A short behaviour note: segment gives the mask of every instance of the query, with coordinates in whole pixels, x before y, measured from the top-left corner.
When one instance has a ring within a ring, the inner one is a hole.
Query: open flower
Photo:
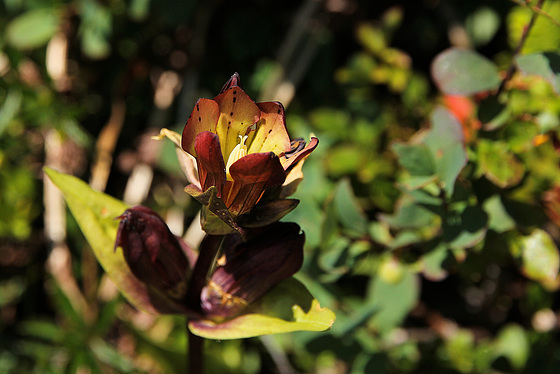
[[[260,216],[250,220],[238,218],[251,211],[267,191],[280,190],[287,179],[288,173],[318,145],[318,139],[313,137],[307,146],[302,140],[291,141],[286,130],[284,108],[279,102],[256,103],[238,86],[239,77],[236,72],[223,87],[220,94],[213,99],[199,99],[184,128],[181,141],[182,148],[196,159],[198,179],[185,189],[206,207],[203,224],[207,232],[215,234],[224,234],[232,232],[232,228],[240,231],[237,225],[241,220],[246,225],[259,225],[256,221],[267,224],[279,219],[297,206],[297,201],[287,202],[269,202],[267,208],[262,210],[266,217]],[[220,221],[226,223],[229,227],[224,226]]]

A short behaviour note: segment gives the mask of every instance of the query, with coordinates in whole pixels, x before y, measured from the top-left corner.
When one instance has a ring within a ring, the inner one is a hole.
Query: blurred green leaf
[[[432,176],[436,170],[435,162],[433,156],[429,147],[423,144],[412,144],[394,143],[391,149],[396,153],[399,163],[413,176]]]
[[[493,350],[496,357],[503,356],[507,358],[514,370],[521,370],[525,365],[529,356],[531,347],[527,336],[524,330],[521,326],[514,324],[510,324],[501,329],[501,330],[493,343]]]
[[[443,93],[455,95],[469,95],[497,88],[500,83],[500,78],[496,65],[492,62],[474,51],[464,50],[452,48],[441,53],[434,59],[431,69],[433,79]]]
[[[60,20],[60,11],[55,7],[39,8],[30,10],[12,20],[7,26],[5,31],[7,40],[13,46],[20,49],[30,49],[40,47],[46,44],[56,32],[59,26]]]
[[[524,172],[524,165],[510,152],[506,143],[502,141],[494,141],[483,139],[479,141],[478,150],[478,172],[484,175],[493,183],[502,188],[505,188],[513,186],[520,182]]]
[[[349,180],[348,179],[344,179],[339,182],[335,188],[334,195],[332,202],[335,214],[343,228],[351,235],[359,237],[367,233],[367,219],[356,198]]]
[[[481,6],[468,16],[465,23],[466,29],[472,40],[475,46],[481,46],[487,44],[496,34],[500,25],[500,17],[495,10],[487,6]]]
[[[556,92],[560,94],[560,54],[553,52],[549,52],[547,53],[538,53],[527,55],[521,55],[516,57],[516,61],[517,65],[522,72],[529,75],[537,75],[542,77],[548,81],[553,87]]]
[[[247,338],[262,335],[284,333],[298,331],[324,331],[330,329],[335,320],[335,315],[331,310],[320,305],[300,282],[292,278],[281,283],[254,305],[246,313],[225,322],[218,324],[210,321],[200,320],[190,320],[189,329],[195,334],[204,338],[221,340]]]
[[[401,323],[412,308],[416,305],[419,295],[419,283],[416,275],[408,269],[404,269],[402,279],[397,283],[388,283],[378,276],[372,277],[367,296],[368,304],[371,310],[375,312],[372,318],[372,322],[378,331],[383,334],[388,332]]]
[[[525,41],[521,50],[522,55],[537,52],[558,50],[560,47],[560,28],[549,17],[555,20],[560,20],[560,2],[553,0],[543,2],[542,12],[545,13],[538,16]],[[528,7],[519,7],[513,7],[507,18],[508,34],[509,43],[512,49],[516,48],[526,27],[534,13],[534,11]]]
[[[551,237],[544,231],[540,229],[534,229],[530,236],[523,237],[521,244],[522,272],[529,278],[539,281],[553,281],[558,275],[560,263],[560,258],[557,247]]]
[[[0,138],[3,133],[8,127],[20,109],[22,102],[22,93],[18,88],[14,88],[8,91],[3,103],[1,104],[0,109]]]
[[[496,232],[501,233],[515,228],[515,222],[507,212],[503,204],[499,195],[494,195],[486,200],[483,205],[484,211],[488,214],[489,218],[488,227]]]
[[[436,170],[448,197],[453,194],[455,180],[467,162],[468,158],[465,150],[462,126],[450,112],[442,107],[438,107],[431,116],[431,120],[432,126],[429,132],[425,137],[423,142],[429,147],[435,160]]]
[[[473,333],[466,329],[460,329],[451,337],[445,342],[445,350],[454,368],[459,371],[465,373],[469,373],[473,371],[474,347],[475,345]]]

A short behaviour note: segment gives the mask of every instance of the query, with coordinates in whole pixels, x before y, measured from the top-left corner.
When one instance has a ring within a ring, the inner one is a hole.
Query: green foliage
[[[145,204],[185,226],[196,220],[200,204],[188,196],[171,146],[159,154],[143,134],[166,126],[180,132],[197,97],[209,97],[236,70],[252,97],[285,102],[289,133],[308,140],[311,132],[321,140],[317,150],[304,161],[304,178],[294,196],[301,203],[281,220],[297,222],[306,234],[305,261],[296,279],[282,283],[250,313],[235,320],[236,329],[224,331],[210,325],[191,326],[207,339],[207,373],[277,373],[285,363],[296,372],[406,373],[560,373],[558,323],[560,192],[560,95],[560,0],[545,0],[540,11],[536,1],[412,2],[396,7],[371,1],[327,2],[315,8],[269,1],[239,3],[132,0],[57,2],[6,0],[0,4],[0,178],[0,372],[116,372],[186,372],[184,319],[176,316],[149,317],[135,308],[156,308],[145,291],[121,298],[110,292],[104,273],[133,280],[113,242],[118,222],[114,220],[128,206],[108,196],[121,197],[134,166],[148,167],[154,175]],[[71,212],[67,217],[65,279],[51,270],[55,258],[42,219],[42,167],[46,162],[80,178],[47,172],[64,192]],[[78,181],[88,179],[98,160],[112,161],[105,195]],[[47,62],[56,38],[66,40],[66,71],[60,78]],[[45,146],[51,133],[68,146],[57,158]],[[106,137],[106,123],[122,125],[112,151]],[[518,54],[516,49],[533,15],[538,16]],[[235,341],[264,331],[289,333]],[[156,105],[155,95],[171,97],[170,106]],[[85,240],[102,260],[98,270]],[[330,332],[318,333],[333,321],[332,310],[337,316]],[[117,108],[121,102],[126,107],[120,124]]]

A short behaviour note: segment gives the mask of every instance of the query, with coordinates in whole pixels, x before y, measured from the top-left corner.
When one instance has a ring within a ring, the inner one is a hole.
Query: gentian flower
[[[246,226],[266,225],[279,219],[297,206],[297,201],[278,201],[278,197],[283,196],[281,191],[289,172],[310,153],[314,150],[318,143],[318,139],[313,137],[307,146],[300,138],[291,142],[286,129],[284,109],[281,103],[275,102],[255,103],[239,86],[239,77],[236,72],[223,87],[220,94],[213,99],[199,99],[184,128],[181,141],[182,149],[196,159],[198,180],[187,186],[186,191],[198,200],[207,208],[203,210],[203,226],[209,234],[225,234],[233,232],[232,228],[240,232],[239,224]],[[270,193],[266,207],[252,217],[240,217],[249,213],[263,198],[266,193]],[[229,227],[223,226],[224,221]]]

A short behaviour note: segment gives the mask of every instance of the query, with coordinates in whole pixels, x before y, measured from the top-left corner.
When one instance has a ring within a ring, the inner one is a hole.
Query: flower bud
[[[156,289],[174,299],[179,300],[185,296],[189,270],[189,262],[179,238],[172,234],[163,219],[150,209],[142,206],[136,206],[127,210],[116,219],[121,219],[114,248],[121,247],[126,261],[134,275],[145,284]]]
[[[303,261],[303,253],[304,235],[297,224],[277,222],[261,230],[246,242],[242,242],[237,235],[230,235],[226,240],[225,264],[219,266],[214,272],[207,286],[203,289],[201,297],[202,309],[205,315],[210,318],[221,319],[233,317],[259,298],[283,280],[289,278],[300,269]]]

